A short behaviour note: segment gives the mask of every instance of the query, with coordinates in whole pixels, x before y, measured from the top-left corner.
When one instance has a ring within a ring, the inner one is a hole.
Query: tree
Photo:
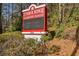
[[[64,4],[59,3],[59,26],[62,22],[63,24],[64,16]]]
[[[2,11],[1,13],[2,9],[2,4],[0,2],[0,35],[2,32],[2,24],[1,15]]]
[[[12,16],[11,14],[12,20],[9,22],[11,22],[11,26],[9,26],[13,29],[10,31],[21,31],[22,27],[22,10],[26,9],[30,4],[23,3],[25,4],[19,3],[20,4],[16,3],[14,4],[13,5],[15,9],[12,11]]]

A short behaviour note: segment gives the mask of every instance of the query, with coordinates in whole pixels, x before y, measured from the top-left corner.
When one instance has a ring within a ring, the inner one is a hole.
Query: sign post
[[[47,26],[47,12],[46,5],[44,4],[36,6],[36,5],[33,4],[29,6],[29,8],[22,11],[23,16],[22,21],[23,21],[22,26],[22,33],[26,39],[28,38],[32,38],[40,40],[40,39],[43,34],[46,34]]]

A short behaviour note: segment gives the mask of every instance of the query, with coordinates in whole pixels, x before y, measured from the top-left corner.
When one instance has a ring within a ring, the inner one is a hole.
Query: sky
[[[10,17],[10,16],[15,9],[16,9],[15,4],[9,3],[3,3],[2,6],[3,4],[2,12],[2,16],[3,14],[4,18],[8,20]]]
[[[16,9],[19,10],[21,10],[17,7],[19,6],[20,6],[20,3],[19,5],[18,3],[18,6],[16,6],[16,3],[3,3],[2,6],[2,15],[3,15],[5,20],[9,20],[10,18],[10,14],[11,16],[13,12],[17,12]],[[30,4],[25,3],[27,4],[22,4],[21,6],[22,6],[24,10],[26,7],[23,7],[23,6],[26,6]]]
[[[8,20],[9,19],[7,19],[10,14],[12,11],[11,12],[12,7],[11,9],[11,4],[9,4],[5,3],[7,4],[2,4],[2,8],[3,6],[2,10],[2,14],[4,17],[4,18]]]

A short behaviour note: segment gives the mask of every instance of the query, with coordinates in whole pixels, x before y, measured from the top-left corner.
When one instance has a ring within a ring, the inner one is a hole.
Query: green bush
[[[60,51],[60,47],[55,45],[54,45],[48,49],[49,51],[49,53],[55,53]]]
[[[24,55],[28,56],[32,55],[30,56],[37,55],[46,55],[47,54],[47,50],[45,44],[39,43],[37,43],[37,40],[32,39],[28,39],[24,40],[24,39],[20,32],[9,32],[1,34],[0,35],[0,55],[14,56],[20,56],[18,55],[22,56],[26,56]]]
[[[43,42],[47,42],[49,39],[49,38],[47,35],[43,35],[41,38],[41,39]]]
[[[57,28],[55,32],[56,32],[56,33],[55,37],[62,38],[63,37],[64,29],[65,29],[64,25],[61,25],[61,26]]]
[[[16,31],[18,32],[9,32],[1,34],[0,35],[0,42],[8,40],[12,38],[18,39],[22,39],[23,37],[21,33],[22,32]]]

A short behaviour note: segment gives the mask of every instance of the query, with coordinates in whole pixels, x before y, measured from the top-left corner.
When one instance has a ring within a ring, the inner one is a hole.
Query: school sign
[[[32,38],[32,36],[36,37],[37,36],[39,36],[43,34],[46,34],[47,26],[47,9],[45,4],[40,5],[36,6],[37,5],[33,4],[29,6],[29,8],[22,11],[22,17],[23,15],[22,21],[23,19],[22,28],[22,34],[27,35],[26,37],[31,36]],[[34,36],[34,35],[35,35],[35,36]]]

